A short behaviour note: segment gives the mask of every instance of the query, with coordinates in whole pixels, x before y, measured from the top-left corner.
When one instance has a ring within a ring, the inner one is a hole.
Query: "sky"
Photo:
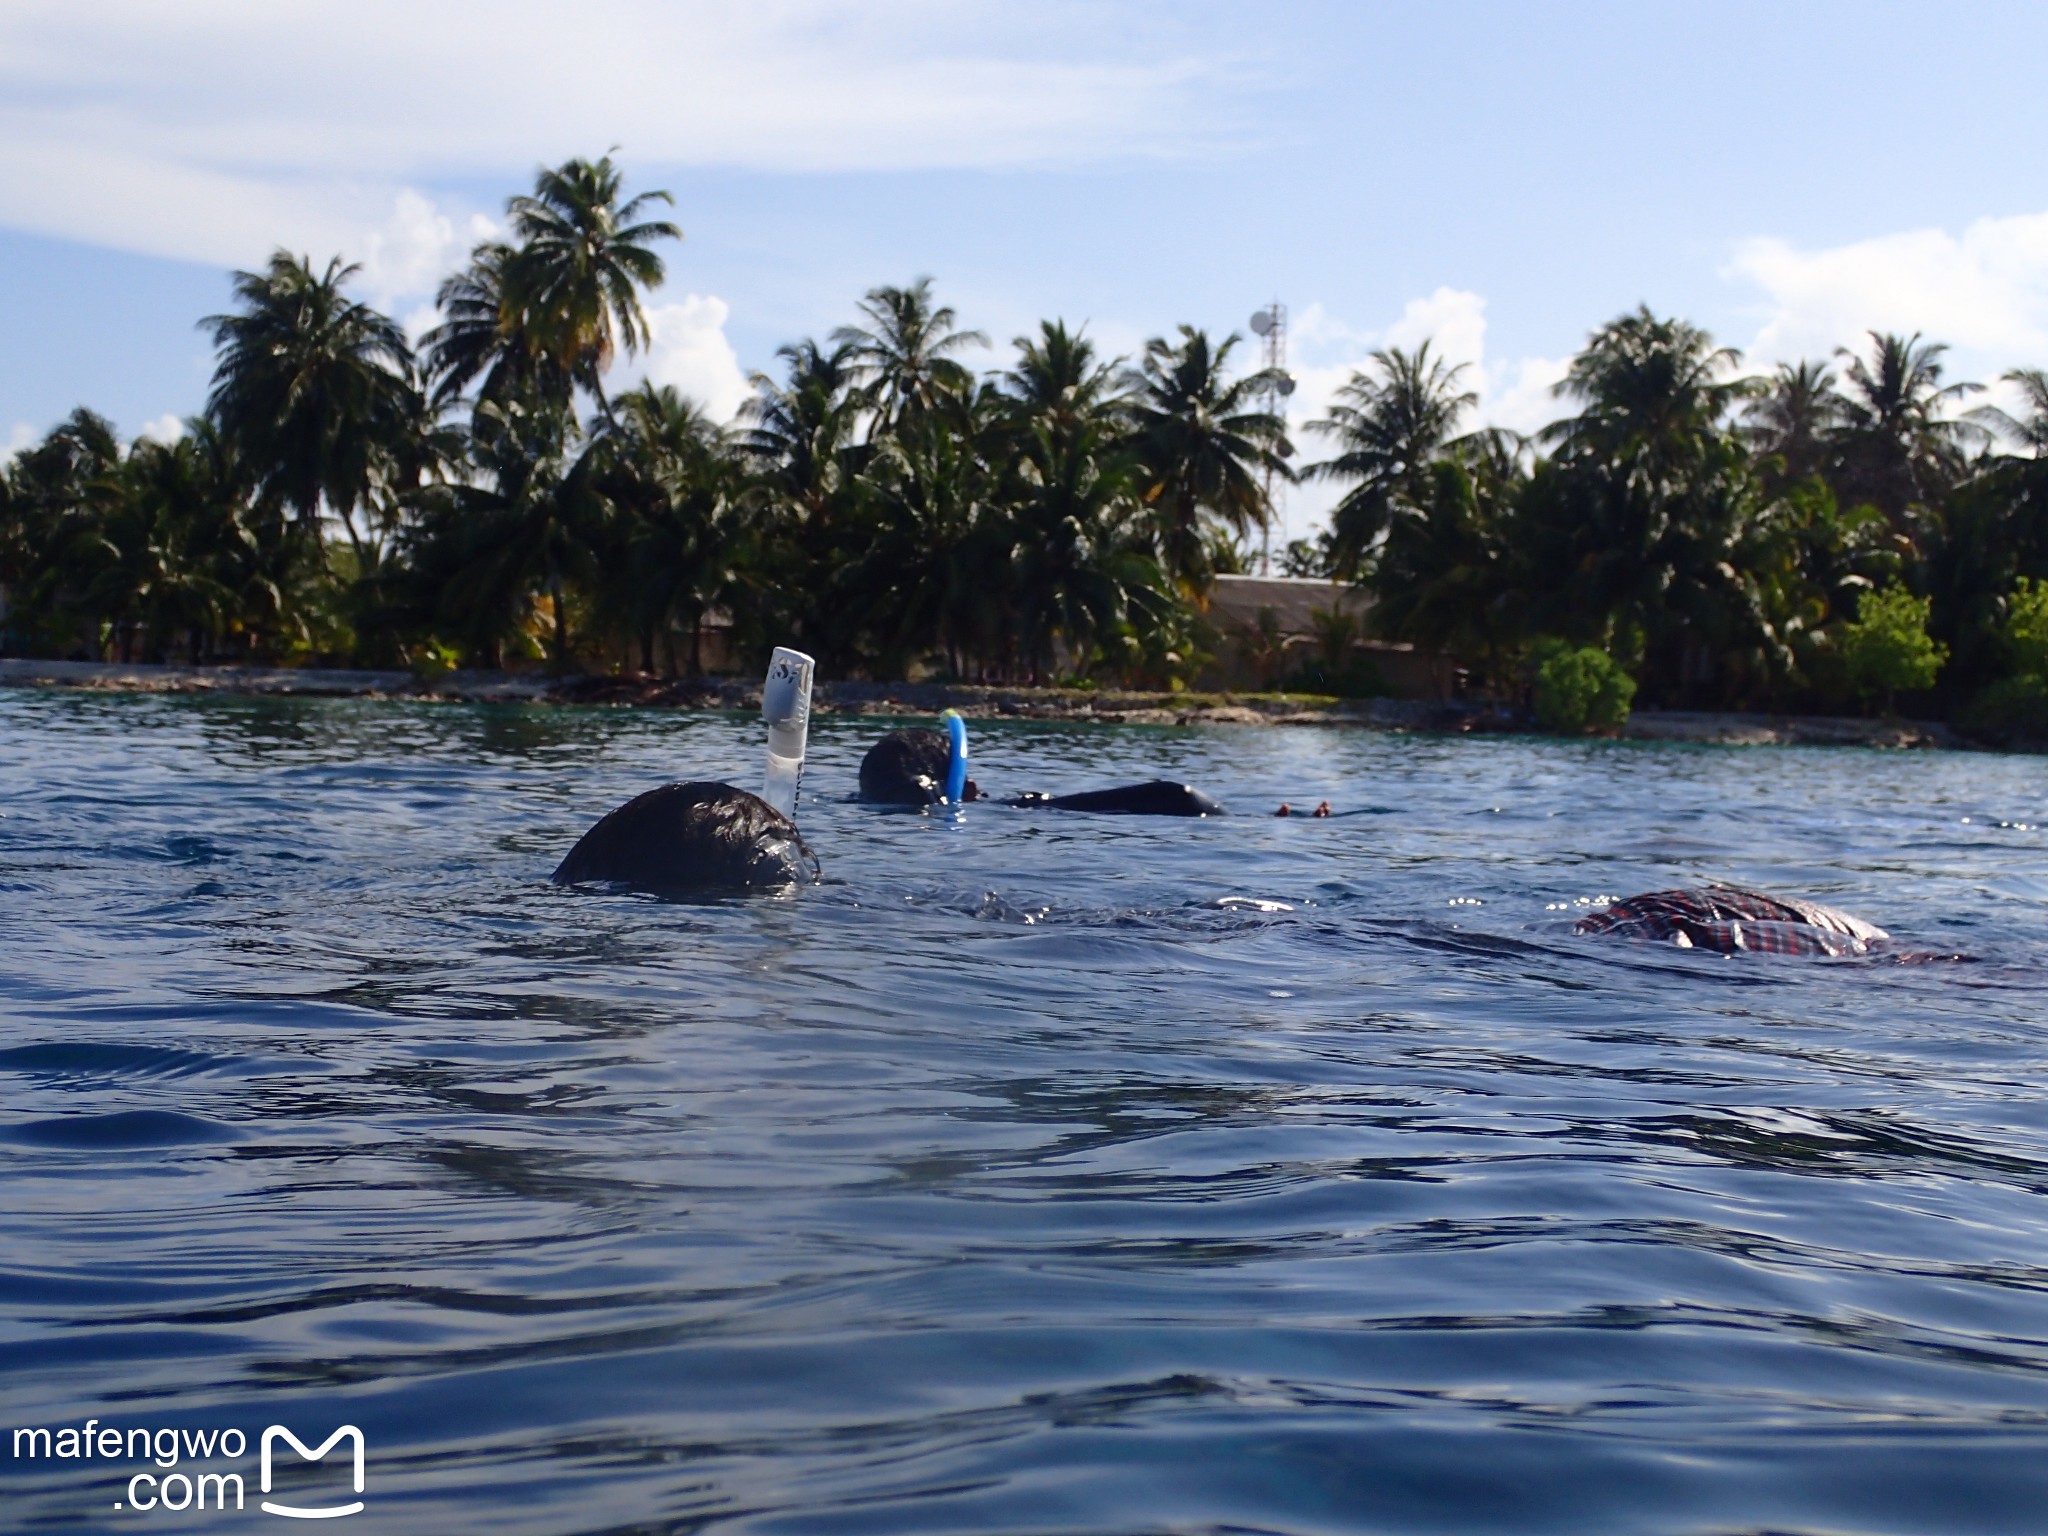
[[[1949,344],[1949,376],[1992,382],[2013,366],[2048,366],[2048,7],[1995,0],[1715,2],[1214,0],[751,0],[745,5],[689,0],[186,0],[0,1],[0,454],[30,441],[80,403],[160,438],[204,405],[212,361],[201,319],[228,307],[230,273],[262,265],[274,248],[361,263],[355,291],[419,330],[432,323],[432,292],[544,164],[615,149],[631,190],[668,189],[685,236],[649,305],[654,345],[618,371],[674,384],[728,417],[782,344],[850,321],[863,291],[930,274],[941,298],[995,342],[981,364],[1003,366],[1013,338],[1056,316],[1124,355],[1185,322],[1224,335],[1273,300],[1288,306],[1293,422],[1308,460],[1318,451],[1307,425],[1375,348],[1432,340],[1480,395],[1479,419],[1529,431],[1560,412],[1550,389],[1592,329],[1641,303],[1705,327],[1757,369],[1858,344],[1870,329],[1918,332]],[[1290,491],[1283,536],[1312,530],[1331,493]]]

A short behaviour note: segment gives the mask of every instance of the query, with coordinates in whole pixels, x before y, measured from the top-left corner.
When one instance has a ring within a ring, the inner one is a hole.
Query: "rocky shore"
[[[1528,721],[1491,705],[1391,699],[1343,700],[1311,695],[1257,694],[1214,695],[938,684],[839,682],[819,685],[813,704],[818,713],[883,717],[928,716],[950,707],[971,718],[1013,718],[1111,724],[1202,725],[1325,725],[1443,734],[1527,731]],[[671,681],[645,677],[583,676],[555,679],[542,674],[459,671],[428,679],[408,672],[232,666],[208,667],[0,659],[0,687],[73,689],[101,692],[246,696],[399,698],[463,702],[738,710],[759,708],[760,685],[729,681]],[[1899,748],[1966,748],[1971,744],[1940,723],[1824,717],[1645,711],[1634,714],[1620,735],[1628,739],[1746,745],[1824,745]]]

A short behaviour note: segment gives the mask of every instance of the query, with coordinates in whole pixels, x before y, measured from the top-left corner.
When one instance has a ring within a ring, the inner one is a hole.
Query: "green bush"
[[[1917,597],[1901,586],[1866,592],[1860,601],[1857,621],[1843,626],[1839,648],[1852,685],[1862,697],[1880,697],[1888,714],[1897,691],[1931,688],[1949,653],[1926,633],[1932,601]]]
[[[2037,679],[2048,678],[2048,581],[2037,582],[2021,577],[2009,599],[2007,616],[2002,629],[2002,637],[2019,676]]]
[[[1616,730],[1627,722],[1637,683],[1608,653],[1593,647],[1574,647],[1553,638],[1539,643],[1535,652],[1534,713],[1541,728],[1556,734],[1577,735],[1592,730]]]

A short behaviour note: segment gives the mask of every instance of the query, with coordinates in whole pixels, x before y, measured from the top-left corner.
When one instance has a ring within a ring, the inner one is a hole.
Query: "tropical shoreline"
[[[206,410],[163,441],[124,442],[110,421],[81,406],[0,471],[0,643],[11,654],[243,662],[274,655],[571,672],[747,673],[791,639],[841,674],[1072,677],[1175,695],[1110,711],[1185,714],[1188,690],[1269,690],[1433,694],[1462,671],[1473,694],[1521,699],[1548,730],[1619,729],[1630,708],[1768,711],[1770,721],[1911,709],[2003,746],[2048,741],[2048,369],[2008,371],[2006,408],[1960,403],[1986,386],[1946,379],[1942,342],[1873,330],[1865,347],[1757,373],[1697,325],[1639,307],[1595,329],[1555,387],[1560,414],[1531,437],[1474,423],[1474,382],[1429,339],[1374,352],[1308,421],[1293,422],[1279,354],[1241,355],[1242,336],[1184,323],[1117,357],[1058,317],[1014,338],[1007,368],[963,361],[993,341],[939,301],[931,278],[868,289],[848,325],[788,343],[730,421],[652,379],[608,392],[605,373],[652,336],[643,300],[664,280],[665,190],[626,195],[623,170],[607,155],[546,168],[439,288],[435,324],[419,336],[347,291],[358,269],[279,248],[262,271],[235,273],[230,311],[206,319],[216,358]],[[1308,480],[1337,490],[1327,535],[1269,550],[1279,487]],[[1211,602],[1278,555],[1279,577],[1315,585],[1313,601]],[[1777,740],[1806,726],[1747,724],[1663,728]],[[1300,433],[1324,441],[1331,456],[1300,463]],[[1273,335],[1284,315],[1269,307],[1252,332]]]
[[[730,680],[666,680],[647,677],[456,671],[428,680],[406,671],[0,659],[0,687],[152,695],[392,699],[442,702],[745,711],[760,706],[760,685]],[[813,700],[816,713],[835,716],[914,717],[952,708],[971,718],[1044,720],[1078,724],[1149,725],[1335,726],[1440,735],[1533,732],[1528,721],[1490,704],[1381,698],[1350,700],[1303,694],[1201,694],[969,684],[846,681],[819,684]],[[1977,745],[1937,722],[1713,712],[1639,711],[1618,731],[1622,739],[1750,746],[1788,745],[1971,750]]]

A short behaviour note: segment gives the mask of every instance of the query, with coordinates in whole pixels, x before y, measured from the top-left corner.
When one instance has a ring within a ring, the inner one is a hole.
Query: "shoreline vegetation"
[[[1535,732],[1536,723],[1489,704],[1285,693],[1200,693],[842,680],[815,685],[812,709],[820,715],[905,719],[930,716],[950,707],[971,718],[1039,720],[1104,725],[1336,726],[1438,735]],[[247,698],[295,697],[751,712],[760,709],[760,684],[732,680],[459,671],[428,679],[398,670],[226,666],[215,667],[0,659],[0,688]],[[1859,717],[1774,716],[1734,712],[1637,711],[1610,733],[1623,739],[1751,746],[1800,745],[1962,749],[1972,745],[1942,723]]]
[[[786,345],[730,426],[666,385],[607,391],[613,367],[651,343],[643,299],[665,280],[666,191],[627,196],[622,170],[607,157],[547,167],[437,293],[437,323],[418,337],[348,293],[355,268],[278,250],[263,271],[235,274],[229,310],[201,321],[217,352],[207,407],[172,442],[122,442],[108,421],[81,407],[0,473],[0,653],[26,661],[512,674],[537,665],[572,688],[724,695],[783,642],[812,652],[829,689],[908,677],[1019,694],[1166,698],[1131,709],[1199,714],[1194,695],[1316,694],[1361,714],[1534,722],[1561,735],[1624,730],[1632,712],[1786,719],[1916,715],[1985,745],[2048,747],[2048,370],[2007,373],[2003,410],[1944,373],[1941,343],[1873,331],[1860,349],[1755,373],[1698,327],[1638,307],[1595,329],[1557,387],[1558,419],[1531,436],[1471,425],[1478,397],[1431,343],[1374,352],[1296,442],[1282,409],[1292,379],[1245,362],[1245,339],[1185,325],[1118,359],[1057,318],[999,348],[936,299],[930,279],[869,290],[849,325]],[[1225,625],[1213,594],[1254,562],[1281,487],[1309,480],[1337,490],[1329,533],[1281,550],[1279,572],[1328,584],[1305,632],[1283,632],[1272,610]],[[1382,700],[1372,647],[1428,657],[1445,703]],[[999,361],[979,374],[961,359],[987,346]]]

